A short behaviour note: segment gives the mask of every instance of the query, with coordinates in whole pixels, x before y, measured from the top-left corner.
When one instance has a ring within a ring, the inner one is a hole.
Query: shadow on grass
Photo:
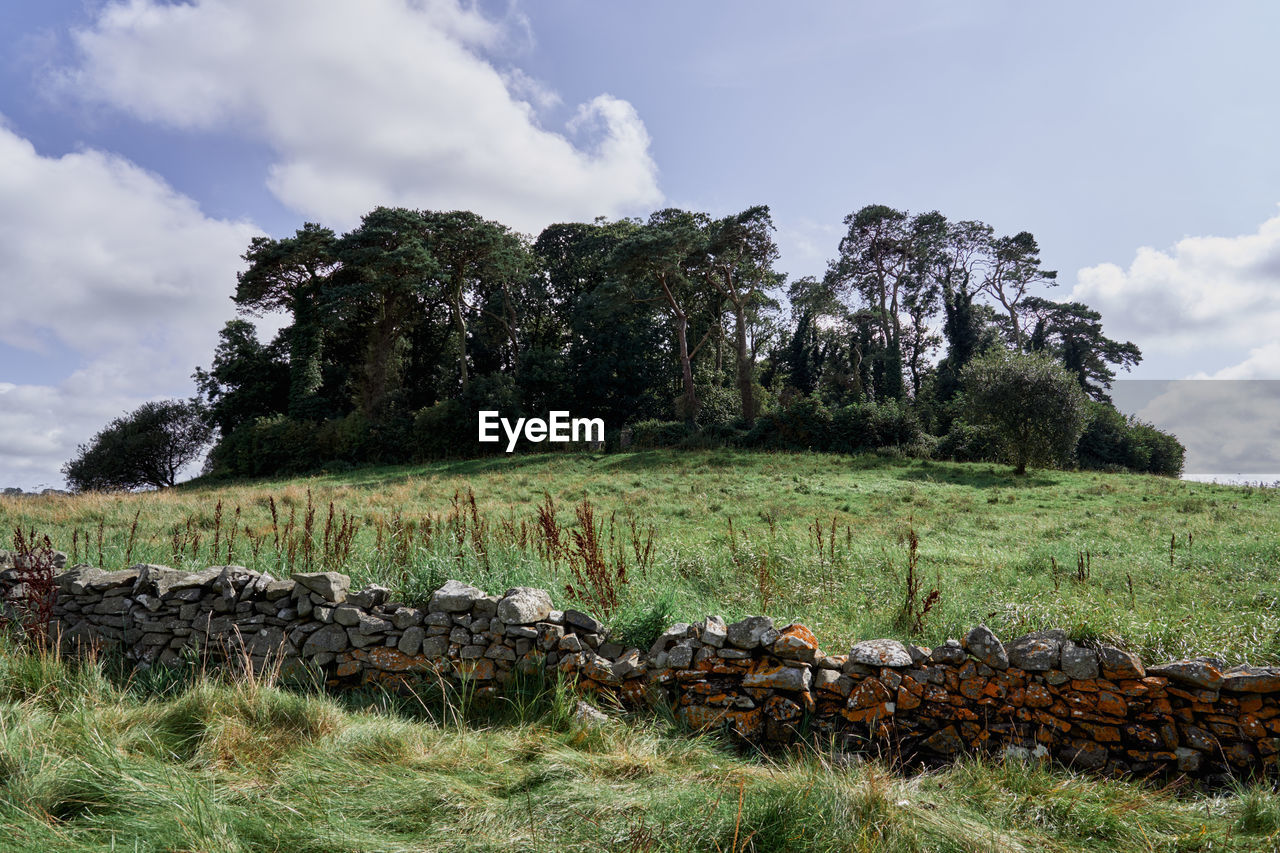
[[[1060,485],[1060,480],[1047,471],[1034,471],[1021,476],[1013,474],[1010,468],[979,467],[972,465],[954,465],[933,463],[925,467],[913,467],[895,474],[898,479],[915,481],[967,486],[980,489],[995,488],[1017,489],[1022,488],[1040,488]]]

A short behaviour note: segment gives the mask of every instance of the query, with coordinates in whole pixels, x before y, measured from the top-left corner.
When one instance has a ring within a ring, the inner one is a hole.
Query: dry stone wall
[[[122,571],[77,566],[56,576],[59,592],[52,629],[66,647],[113,643],[138,664],[173,664],[189,650],[208,656],[242,655],[256,667],[311,668],[334,687],[440,680],[468,684],[479,697],[496,694],[518,673],[552,673],[572,680],[581,691],[611,694],[626,705],[666,702],[693,729],[725,727],[753,743],[779,743],[805,737],[836,743],[844,750],[885,754],[909,762],[938,763],[970,750],[1055,761],[1109,775],[1185,774],[1213,779],[1274,773],[1280,746],[1280,669],[1226,665],[1213,659],[1180,660],[1153,667],[1119,648],[1076,646],[1061,630],[1031,634],[1005,644],[983,625],[931,649],[884,639],[857,642],[843,654],[826,654],[803,624],[777,625],[762,615],[728,624],[716,617],[673,625],[647,650],[612,643],[604,624],[585,612],[557,609],[546,590],[520,587],[495,596],[455,580],[441,586],[422,610],[388,601],[387,590],[375,587],[352,593],[347,576],[331,572],[299,573],[283,581],[236,566],[215,566],[194,574],[149,564]]]

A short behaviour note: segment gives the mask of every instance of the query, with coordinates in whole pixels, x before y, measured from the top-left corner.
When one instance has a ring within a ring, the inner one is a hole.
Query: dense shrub
[[[632,425],[632,447],[638,449],[651,449],[677,446],[689,436],[691,432],[687,424],[681,421],[644,420]]]
[[[1077,455],[1081,467],[1102,470],[1126,469],[1134,472],[1173,476],[1181,475],[1186,450],[1177,438],[1135,418],[1125,416],[1110,405],[1095,403],[1091,407],[1084,431],[1077,446]]]
[[[880,403],[870,401],[854,403],[837,409],[832,416],[832,449],[847,452],[855,452],[883,447],[909,447],[919,443],[923,430],[913,409],[905,403],[890,400]]]
[[[797,399],[787,406],[761,415],[744,438],[744,443],[750,446],[774,449],[807,450],[828,450],[832,445],[832,413],[822,402],[814,397],[804,396]]]
[[[938,439],[935,454],[937,458],[963,462],[988,462],[997,460],[1000,456],[1001,444],[999,436],[993,428],[987,426],[975,425],[959,419],[953,420],[947,433]]]
[[[715,385],[699,386],[697,390],[700,406],[696,421],[699,426],[706,426],[727,424],[739,419],[741,412],[741,400],[738,390]]]
[[[229,435],[223,437],[211,453],[208,468],[214,475],[247,476],[259,476],[277,473],[292,473],[314,469],[325,459],[335,458],[319,441],[317,425],[311,422],[292,420],[283,415],[260,417],[236,427]]]
[[[1071,464],[1084,424],[1086,399],[1075,376],[1053,358],[1039,353],[1020,353],[997,350],[976,358],[967,364],[962,372],[961,410],[966,420],[992,428],[1000,439],[1002,459],[1015,466],[1015,474],[1024,474],[1030,465],[1061,467]]]

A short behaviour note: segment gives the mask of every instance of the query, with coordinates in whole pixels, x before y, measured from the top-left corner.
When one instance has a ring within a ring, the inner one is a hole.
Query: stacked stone
[[[1105,645],[1095,650],[1074,645],[1060,629],[1030,634],[1005,646],[986,626],[977,626],[961,642],[952,640],[932,650],[883,639],[856,644],[847,657],[822,659],[817,678],[817,728],[889,750],[896,755],[928,761],[950,758],[963,751],[985,751],[1020,757],[1050,756],[1074,766],[1115,775],[1179,772],[1211,776],[1274,769],[1280,732],[1280,669],[1240,667],[1224,673],[1218,660],[1180,661],[1147,669],[1135,655]]]
[[[489,696],[521,672],[562,676],[584,691],[606,692],[635,705],[658,698],[673,704],[678,717],[693,728],[728,727],[742,737],[759,742],[786,742],[805,729],[844,740],[850,748],[933,762],[972,750],[1054,759],[1106,774],[1184,773],[1205,776],[1275,771],[1280,750],[1280,668],[1227,667],[1214,659],[1184,660],[1147,668],[1136,656],[1112,647],[1081,648],[1057,630],[1025,635],[1006,646],[984,625],[932,649],[886,640],[857,642],[846,655],[824,655],[810,630],[795,623],[777,629],[768,617],[753,616],[728,625],[718,617],[670,626],[646,653],[611,641],[604,624],[580,610],[557,611],[546,590],[518,586],[497,597],[452,579],[435,591],[424,609],[387,601],[387,590],[377,586],[352,594],[347,576],[332,572],[299,573],[284,581],[237,566],[216,566],[192,574],[149,564],[114,573],[82,565],[59,574],[53,629],[65,644],[111,643],[140,664],[175,664],[190,650],[212,657],[237,656],[257,669],[301,667],[321,672],[330,686],[448,680]]]
[[[660,636],[649,652],[652,679],[674,697],[677,718],[694,728],[726,726],[748,740],[789,741],[805,714],[816,708],[811,690],[813,661],[821,654],[815,636],[805,627],[794,623],[777,630],[769,617],[754,616],[726,625],[720,617],[710,616],[697,624],[677,623]]]

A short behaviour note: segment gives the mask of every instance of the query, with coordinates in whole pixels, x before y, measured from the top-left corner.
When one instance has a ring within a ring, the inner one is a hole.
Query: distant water
[[[1280,487],[1280,473],[1274,472],[1270,473],[1236,473],[1232,474],[1222,473],[1206,474],[1202,473],[1182,475],[1181,479],[1189,481],[1227,485],[1248,485],[1262,487]]]

